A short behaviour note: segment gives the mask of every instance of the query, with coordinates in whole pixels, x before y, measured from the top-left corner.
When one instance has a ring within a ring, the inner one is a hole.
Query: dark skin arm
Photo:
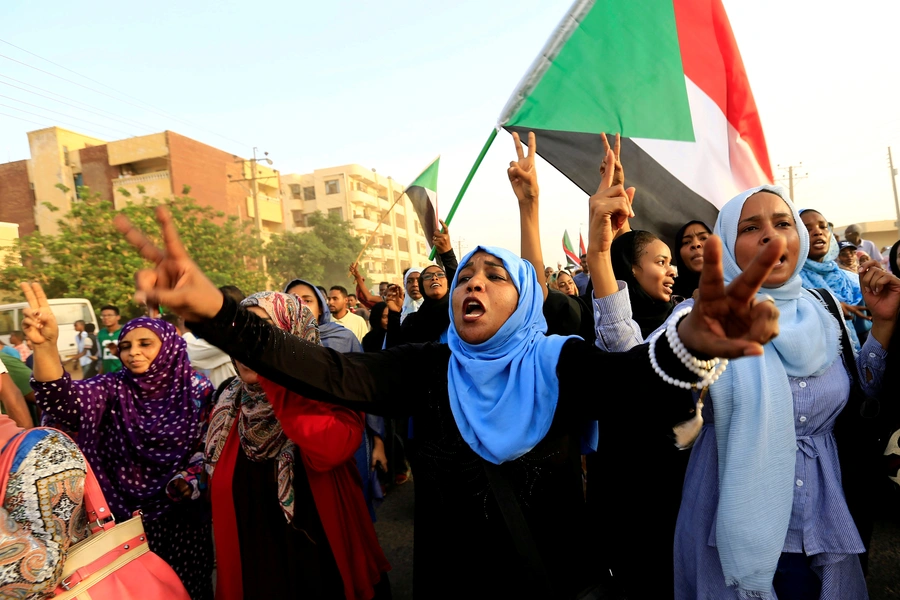
[[[18,426],[24,428],[32,428],[34,424],[27,406],[25,398],[8,373],[3,373],[0,377],[0,400],[8,416],[13,419]],[[31,394],[33,402],[33,391]]]

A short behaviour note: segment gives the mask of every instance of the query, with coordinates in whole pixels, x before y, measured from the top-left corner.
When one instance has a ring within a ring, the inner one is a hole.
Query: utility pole
[[[895,224],[898,229],[898,233],[900,233],[900,200],[898,200],[898,194],[896,181],[897,171],[893,164],[891,148],[889,145],[888,150],[888,155],[892,186],[897,220]]]
[[[253,147],[253,157],[251,161],[251,191],[254,205],[255,221],[255,225],[257,230],[257,234],[260,240],[262,240],[262,223],[258,200],[257,164],[257,159],[256,155],[257,151],[257,147]]]
[[[457,240],[458,252],[459,252],[458,257],[459,260],[461,260],[463,256],[463,252],[462,251],[464,238],[458,236]]]
[[[792,200],[795,200],[794,191],[794,179],[805,179],[808,175],[808,173],[799,174],[795,174],[795,169],[799,169],[802,168],[802,161],[797,165],[791,165],[784,167],[779,164],[777,168],[782,170],[787,169],[788,173],[787,177],[776,178],[775,182],[783,181],[787,180],[789,184],[789,195]]]

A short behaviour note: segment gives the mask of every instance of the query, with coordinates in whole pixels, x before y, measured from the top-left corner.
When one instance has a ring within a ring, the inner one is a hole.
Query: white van
[[[75,337],[74,323],[79,320],[95,324],[95,334],[99,332],[99,328],[93,308],[89,300],[81,298],[56,298],[48,300],[59,326],[58,350],[62,360],[67,360],[78,353]],[[9,344],[9,336],[13,331],[21,330],[21,322],[24,317],[23,309],[28,306],[27,302],[0,305],[0,338],[5,344]]]

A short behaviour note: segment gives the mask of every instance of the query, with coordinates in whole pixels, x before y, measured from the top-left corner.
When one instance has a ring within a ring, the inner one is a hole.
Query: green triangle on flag
[[[414,208],[424,232],[427,244],[431,247],[434,234],[439,226],[437,218],[437,190],[440,155],[407,187],[405,192]]]

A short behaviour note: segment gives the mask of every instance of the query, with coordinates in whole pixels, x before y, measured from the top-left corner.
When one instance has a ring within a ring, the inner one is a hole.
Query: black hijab
[[[445,278],[447,290],[444,296],[437,300],[430,298],[425,292],[426,283],[421,278],[427,272],[435,272],[436,265],[430,265],[422,269],[420,277],[420,287],[423,295],[423,302],[417,311],[408,315],[401,324],[402,342],[407,343],[416,343],[435,342],[439,341],[443,333],[449,328],[450,322],[449,312],[451,291],[449,288],[451,281]],[[446,274],[443,268],[437,267],[438,271]]]
[[[633,320],[637,323],[645,340],[669,317],[675,305],[671,300],[667,302],[653,299],[643,289],[635,278],[632,270],[635,265],[635,252],[636,244],[640,243],[644,246],[651,241],[658,239],[653,234],[640,230],[632,230],[615,239],[611,247],[611,255],[612,265],[616,279],[623,281],[628,285]]]
[[[678,268],[678,275],[675,280],[673,288],[673,294],[680,296],[686,299],[692,297],[693,293],[699,287],[700,274],[692,270],[689,265],[684,264],[681,259],[681,254],[682,240],[688,227],[695,224],[701,225],[706,229],[708,233],[712,234],[712,230],[704,222],[697,220],[692,220],[681,227],[678,231],[674,239],[674,243],[672,247],[674,263]]]
[[[889,255],[889,262],[890,272],[896,276],[900,278],[900,268],[898,268],[897,263],[898,251],[900,251],[900,241],[897,241],[891,248]]]
[[[387,333],[386,329],[382,327],[381,321],[384,313],[388,308],[386,302],[379,302],[374,305],[370,311],[368,321],[370,326],[370,330],[364,337],[362,341],[363,350],[366,352],[376,352],[381,350],[384,344],[384,339]]]

